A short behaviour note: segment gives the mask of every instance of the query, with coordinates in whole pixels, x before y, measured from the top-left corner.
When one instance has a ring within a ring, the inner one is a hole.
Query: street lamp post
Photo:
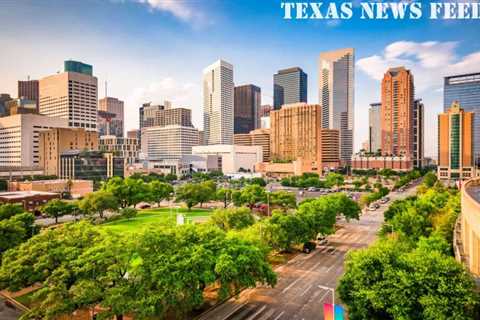
[[[333,319],[335,319],[335,288],[333,288],[321,285],[318,285],[318,287],[322,289],[331,291],[332,293],[332,298],[333,314]]]

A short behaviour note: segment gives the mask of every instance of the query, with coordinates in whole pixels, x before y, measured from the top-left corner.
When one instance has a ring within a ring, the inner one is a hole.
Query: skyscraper
[[[413,119],[414,103],[414,78],[410,71],[401,66],[396,68],[391,68],[386,72],[382,81],[381,100],[381,122],[382,134],[381,147],[383,155],[402,156],[412,157],[414,149]]]
[[[381,148],[381,103],[371,103],[369,110],[369,134],[368,147],[368,151],[374,153],[378,152]]]
[[[204,69],[203,74],[203,95],[205,144],[209,145],[216,144],[233,144],[234,120],[234,93],[233,70],[233,66],[229,63],[222,60],[219,60]]]
[[[104,111],[115,114],[115,117],[110,120],[109,127],[109,132],[105,135],[114,135],[120,138],[124,136],[124,103],[123,101],[113,97],[106,97],[99,100],[98,109],[100,111]]]
[[[274,86],[273,90],[274,94],[274,109],[276,110],[280,109],[282,105],[303,102],[307,103],[307,75],[299,66],[286,69],[280,70],[273,76]]]
[[[444,80],[444,111],[446,112],[456,100],[466,112],[474,112],[474,143],[474,157],[477,168],[480,165],[480,72],[475,73],[465,74],[445,77]]]
[[[424,157],[424,105],[421,98],[414,101],[413,116],[413,156],[412,158],[414,167],[419,168],[423,167]]]
[[[475,176],[475,172],[473,150],[474,113],[464,111],[458,102],[454,102],[451,107],[444,113],[438,115],[438,177],[442,180],[460,180],[469,179]]]
[[[67,119],[69,127],[79,127],[94,131],[96,130],[97,122],[98,89],[97,78],[92,75],[92,67],[81,62],[69,61],[65,61],[65,72],[49,76],[44,78],[39,81],[39,110],[41,114],[51,117],[57,117]]]
[[[32,100],[36,102],[36,108],[38,113],[39,107],[39,81],[37,80],[28,80],[26,81],[18,81],[18,98],[24,98],[28,100]]]
[[[322,106],[322,127],[324,128],[340,130],[340,159],[345,163],[349,163],[353,152],[354,109],[354,48],[347,48],[328,52],[321,52],[319,59],[319,102]]]
[[[166,108],[162,105],[154,105],[149,102],[142,104],[142,105],[139,110],[139,126],[140,130],[145,127],[149,127],[154,125],[156,116],[156,112],[160,110],[164,110]]]
[[[238,86],[234,88],[234,134],[246,133],[245,134],[260,127],[261,98],[261,89],[255,85],[249,84],[247,85]]]

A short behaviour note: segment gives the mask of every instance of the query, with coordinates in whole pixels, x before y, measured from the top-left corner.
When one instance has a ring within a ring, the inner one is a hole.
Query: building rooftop
[[[59,194],[51,192],[33,191],[15,191],[13,192],[0,192],[0,198],[9,200],[20,199],[28,197],[37,196],[56,196]]]
[[[480,185],[471,185],[473,186],[468,186],[466,190],[469,195],[477,202],[480,203]]]

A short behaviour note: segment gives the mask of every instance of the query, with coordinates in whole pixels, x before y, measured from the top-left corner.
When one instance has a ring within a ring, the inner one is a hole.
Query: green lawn
[[[185,208],[174,209],[164,208],[158,208],[152,209],[141,210],[136,217],[129,220],[125,219],[121,219],[106,223],[101,225],[100,227],[117,232],[136,232],[148,227],[156,225],[174,225],[176,222],[176,213],[183,213],[187,222],[194,218],[198,218],[207,217],[211,214],[211,210],[201,209],[193,209],[189,211]]]

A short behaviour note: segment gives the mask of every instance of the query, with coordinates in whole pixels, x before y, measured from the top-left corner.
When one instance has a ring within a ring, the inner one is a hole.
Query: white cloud
[[[458,42],[438,42],[434,41],[422,42],[399,41],[390,44],[386,47],[381,55],[375,55],[360,59],[357,63],[358,68],[372,78],[376,80],[381,80],[385,72],[389,67],[404,66],[410,69],[414,73],[416,89],[421,92],[431,88],[437,88],[442,85],[443,77],[447,75],[476,71],[480,71],[480,52],[476,52],[463,57],[458,57],[456,50],[458,46]]]
[[[127,100],[127,104],[133,106],[139,106],[147,102],[151,102],[154,104],[162,104],[166,100],[171,101],[174,107],[183,107],[192,109],[192,120],[195,126],[201,128],[202,126],[202,111],[200,106],[198,106],[198,102],[201,101],[201,92],[200,88],[197,84],[189,82],[184,83],[180,83],[171,77],[167,77],[150,83],[144,87],[138,87],[133,89]]]
[[[185,0],[130,0],[148,6],[149,10],[156,11],[166,12],[171,14],[175,17],[185,22],[190,23],[196,27],[204,25],[207,23],[209,24],[213,23],[211,19],[207,21],[204,14],[198,7],[194,5],[194,2]]]

